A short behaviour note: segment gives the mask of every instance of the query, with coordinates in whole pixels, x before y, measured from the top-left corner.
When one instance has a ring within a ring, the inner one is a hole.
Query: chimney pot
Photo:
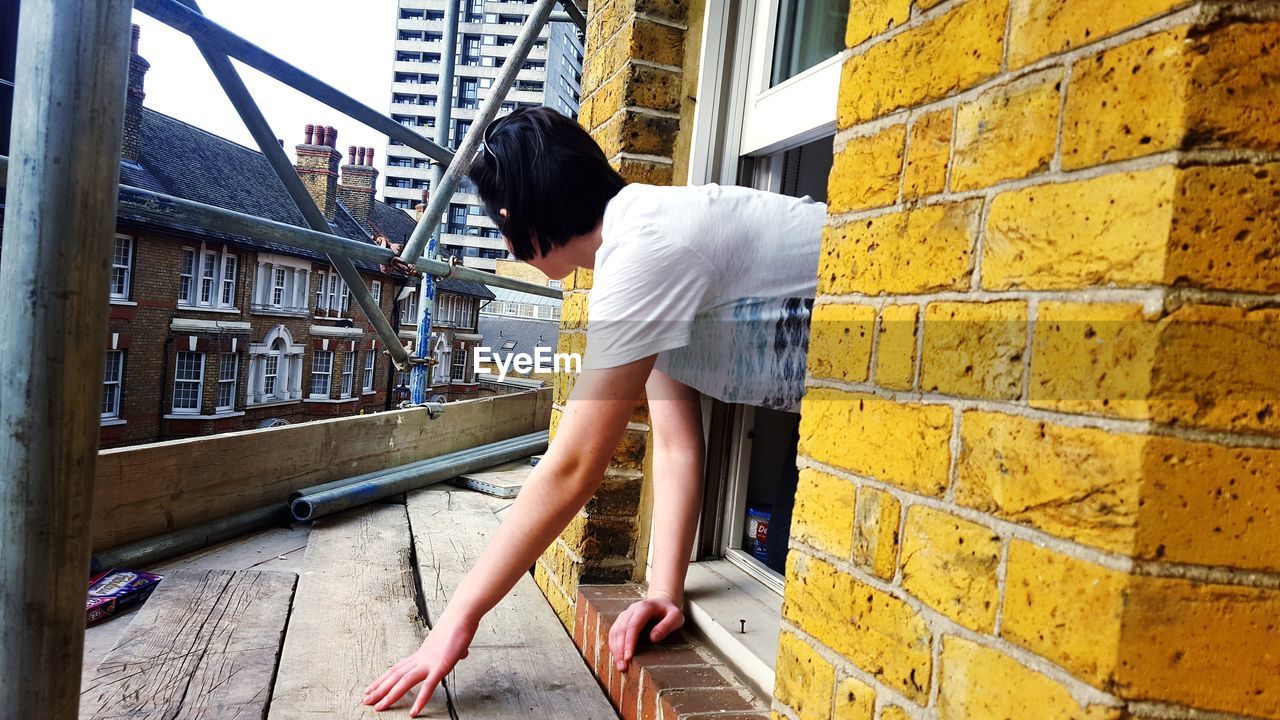
[[[325,144],[331,148],[336,148],[337,134],[336,129],[331,126],[325,126]]]
[[[366,148],[367,152],[366,157],[366,164],[370,166],[374,165],[374,148]]]
[[[281,138],[277,138],[278,143],[281,148],[284,148],[284,140]]]
[[[313,144],[313,136],[314,126],[311,124],[305,124],[305,144]]]
[[[133,24],[131,32],[131,54],[138,54],[139,50],[140,30],[140,26],[137,24]]]
[[[366,158],[367,148],[361,146],[358,150],[358,164],[362,166],[366,165]]]
[[[348,164],[352,165],[356,164],[356,158],[357,150],[356,146],[348,146]]]

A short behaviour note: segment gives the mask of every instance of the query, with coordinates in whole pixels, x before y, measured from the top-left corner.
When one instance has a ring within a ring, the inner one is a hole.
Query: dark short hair
[[[537,252],[543,254],[594,228],[603,218],[606,204],[627,184],[609,164],[602,150],[586,131],[573,120],[548,107],[520,108],[495,120],[486,130],[482,147],[468,170],[487,212],[508,239],[517,258],[528,261]],[[497,211],[507,209],[508,217],[503,219]]]

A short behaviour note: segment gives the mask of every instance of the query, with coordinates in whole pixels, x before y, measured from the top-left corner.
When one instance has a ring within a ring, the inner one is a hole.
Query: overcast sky
[[[389,108],[395,33],[396,0],[201,0],[201,9],[211,20],[385,114]],[[141,26],[140,53],[151,65],[145,80],[145,106],[255,149],[255,144],[189,37],[135,10],[133,21]],[[305,123],[330,125],[338,130],[338,150],[345,155],[348,145],[373,147],[380,174],[385,168],[386,137],[252,69],[237,63],[238,70],[271,126],[292,158],[294,145],[303,141]]]

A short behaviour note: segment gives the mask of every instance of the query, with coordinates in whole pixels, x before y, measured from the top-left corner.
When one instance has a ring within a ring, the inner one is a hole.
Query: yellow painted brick
[[[1280,491],[1267,479],[1280,477],[1280,450],[1220,445],[1161,436],[1149,436],[1056,425],[1038,420],[972,410],[962,417],[962,448],[954,500],[959,504],[1049,532],[1054,535],[1115,552],[1152,560],[1264,570],[1280,569],[1273,529],[1280,521]]]
[[[607,157],[613,157],[622,152],[669,157],[679,125],[679,118],[641,113],[628,109],[624,109],[593,130],[591,134]]]
[[[863,486],[858,492],[854,533],[853,560],[856,564],[883,579],[892,579],[896,573],[899,541],[900,503],[895,497],[879,489]]]
[[[844,128],[886,115],[899,109],[938,99],[973,86],[999,72],[1004,54],[1003,33],[992,29],[1005,27],[1008,3],[1001,0],[968,0],[929,22],[873,45],[846,60],[842,69],[838,107],[838,127]]]
[[[774,694],[778,700],[792,709],[800,720],[826,720],[830,713],[834,683],[834,667],[806,642],[790,632],[780,634]]]
[[[1152,372],[1158,351],[1159,328],[1154,319],[1147,317],[1142,306],[1135,304],[1100,304],[1045,302],[1040,305],[1034,335],[1028,397],[1033,406],[1072,412],[1114,415],[1142,419],[1149,415],[1148,400],[1152,393]]]
[[[932,662],[932,634],[923,619],[903,601],[859,581],[820,560],[794,550],[789,554],[783,616],[798,627],[898,692],[924,706],[928,699]]]
[[[876,308],[866,305],[841,303],[816,305],[812,311],[808,357],[808,371],[810,376],[834,379],[849,382],[862,382],[868,378]]]
[[[1002,301],[989,303],[935,302],[926,306],[923,327],[924,333],[921,357],[921,386],[923,390],[964,396],[1011,400],[1020,398],[1024,371],[1027,330],[1027,309],[1024,301]]]
[[[1177,704],[1259,718],[1280,718],[1280,628],[1280,590],[1197,583],[1176,579],[1135,577],[1128,588],[1121,641],[1121,659],[1115,680],[1118,694],[1127,698],[1157,698]]]
[[[585,328],[588,316],[589,293],[583,292],[567,292],[563,298],[561,310],[561,328],[572,330]]]
[[[1116,720],[1122,716],[1119,708],[1096,705],[1080,706],[1067,688],[998,651],[958,637],[948,636],[943,638],[940,662],[938,720],[1007,720],[1011,718],[1022,720]]]
[[[585,268],[579,268],[564,279],[563,286],[563,290],[567,299],[569,291],[580,290],[590,290],[592,285],[593,271]]]
[[[1180,174],[1176,197],[1176,222],[1170,231],[1168,259],[1164,279],[1167,283],[1215,289],[1274,294],[1280,293],[1280,246],[1276,242],[1280,229],[1280,163],[1189,167]]]
[[[851,138],[834,158],[828,189],[829,212],[833,214],[893,204],[897,199],[903,167],[903,157],[906,139],[906,124],[900,123],[871,134]]]
[[[990,206],[982,264],[982,287],[989,289],[1066,289],[1109,285],[1130,286],[1158,283],[1162,277],[1164,250],[1173,214],[1173,198],[1176,170],[1164,165],[1153,170],[1110,174],[1086,180],[1030,187],[998,194]]]
[[[883,708],[880,715],[880,720],[911,720],[910,715],[903,708],[898,706],[888,705]]]
[[[792,519],[792,537],[842,558],[848,558],[852,552],[854,512],[857,487],[851,482],[806,467],[800,471]]]
[[[1190,60],[1186,57],[1188,26],[1183,26],[1139,39],[1074,63],[1064,111],[1062,147],[1063,168],[1078,168],[1145,155],[1178,147],[1186,133],[1186,98]]]
[[[902,587],[935,609],[970,629],[990,633],[994,628],[1000,593],[997,576],[1001,553],[1001,538],[990,529],[944,512],[917,505],[908,508],[902,543]]]
[[[551,438],[554,438],[559,425],[563,417],[563,410],[557,407],[553,407],[549,424],[549,434]]]
[[[1040,58],[1095,41],[1162,14],[1179,5],[1186,4],[1188,0],[1127,0],[1121,3],[1110,0],[1013,0],[1008,53],[1010,68],[1021,67]]]
[[[837,683],[835,694],[834,709],[832,720],[873,720],[875,699],[875,690],[870,686],[852,677],[846,677]]]
[[[671,185],[673,178],[673,164],[660,158],[654,159],[645,159],[626,157],[619,157],[610,161],[610,165],[621,175],[626,182],[654,185]]]
[[[1128,576],[1096,565],[1015,539],[1010,545],[1002,617],[1002,636],[1050,660],[1097,687],[1105,687],[1116,669],[1121,638],[1124,597]]]
[[[881,310],[876,353],[876,384],[895,389],[910,389],[914,384],[915,369],[914,365],[917,342],[917,318],[919,310],[917,305],[888,305]]]
[[[1144,437],[1095,429],[1061,426],[1038,420],[983,411],[969,411],[962,416],[961,431],[962,446],[955,493],[955,502],[1063,537],[1119,553],[1132,550],[1139,517],[1143,475]]]
[[[909,133],[909,144],[904,175],[902,195],[904,199],[913,199],[941,192],[946,188],[946,179],[951,149],[953,114],[952,107],[926,113],[913,120]]]
[[[537,563],[534,570],[534,580],[563,626],[571,632],[573,628],[575,605],[574,601],[565,595],[555,583],[550,580],[548,572],[543,564]]]
[[[951,172],[951,187],[957,191],[986,187],[1005,180],[1024,177],[1047,170],[1057,143],[1062,71],[1054,68],[985,91],[974,100],[959,106],[956,112],[954,151]]]
[[[1160,347],[1156,355],[1152,386],[1152,418],[1161,424],[1186,425],[1210,429],[1280,435],[1280,354],[1280,309],[1249,310],[1236,307],[1205,305],[1185,305],[1168,314],[1161,322]]]
[[[1280,477],[1280,450],[1251,447],[1232,447],[1154,435],[1143,445],[1144,493],[1139,515],[1134,555],[1166,561],[1273,571],[1280,570],[1280,548],[1276,542],[1275,528],[1280,527],[1280,489],[1275,480]]]
[[[1233,24],[1194,34],[1194,45],[1188,52],[1195,62],[1188,91],[1188,135],[1198,145],[1266,150],[1280,149],[1280,124],[1274,122],[1275,107],[1280,101],[1280,85],[1275,81],[1280,74],[1280,23],[1274,22]]]
[[[852,47],[906,21],[910,17],[911,0],[851,0],[845,36],[846,47]]]
[[[678,111],[680,106],[680,75],[672,70],[644,65],[632,64],[608,79],[592,97],[594,105],[615,110],[625,107],[640,107],[671,112]]]
[[[800,451],[813,459],[919,493],[939,496],[947,489],[950,460],[949,442],[953,411],[948,406],[900,403],[870,395],[812,387],[803,398],[800,429]]]
[[[972,254],[982,200],[972,200],[956,203],[926,206],[826,228],[819,261],[818,292],[833,294],[862,293],[868,294],[925,292],[968,289],[973,268]]]

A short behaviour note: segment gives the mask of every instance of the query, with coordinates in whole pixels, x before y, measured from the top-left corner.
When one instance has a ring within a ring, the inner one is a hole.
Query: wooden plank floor
[[[416,580],[411,562],[410,533],[404,505],[378,503],[315,522],[311,532],[269,712],[270,720],[290,720],[303,717],[360,718],[406,717],[414,695],[407,695],[394,706],[398,712],[377,713],[361,703],[364,689],[387,668],[419,647],[426,631],[417,604]],[[444,694],[440,692],[426,709],[429,716],[448,717]]]
[[[559,621],[530,576],[524,575],[513,591],[483,619],[467,657],[457,665],[447,681],[450,702],[458,718],[604,720],[617,717]],[[426,608],[431,617],[439,616],[460,580],[481,552],[498,524],[493,507],[482,494],[443,486],[436,486],[409,494],[407,502]]]
[[[407,504],[373,504],[304,526],[256,533],[146,569],[166,575],[157,593],[138,611],[108,621],[87,631],[81,718],[301,718],[405,718],[417,689],[383,714],[360,705],[363,689],[389,666],[417,648],[426,634],[422,613],[438,615],[464,573],[479,554],[511,502],[445,486],[412,493]],[[526,575],[513,593],[486,618],[470,651],[426,709],[427,717],[612,720],[617,717],[532,579]],[[285,577],[289,592],[277,588],[257,599],[251,593]]]
[[[117,645],[96,668],[82,690],[80,719],[104,720],[108,718],[152,718],[167,720],[206,718],[261,717],[265,711],[296,580],[294,573],[214,570],[179,570],[170,573],[135,617]]]

